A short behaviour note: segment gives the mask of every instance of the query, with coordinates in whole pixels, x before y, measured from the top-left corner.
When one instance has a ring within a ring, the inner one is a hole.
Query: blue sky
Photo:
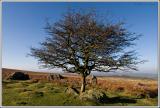
[[[2,34],[3,38],[2,47],[2,67],[11,68],[23,69],[32,70],[36,70],[40,71],[43,69],[39,69],[39,66],[37,60],[31,57],[26,56],[30,51],[30,46],[38,47],[39,42],[42,42],[47,35],[44,30],[45,24],[46,19],[49,18],[53,23],[59,20],[62,14],[66,12],[68,8],[85,9],[89,9],[94,8],[99,15],[104,14],[104,17],[109,11],[109,18],[116,21],[123,20],[128,24],[126,25],[130,31],[138,33],[143,35],[136,43],[138,44],[134,48],[139,54],[141,59],[147,60],[149,61],[138,66],[140,72],[152,72],[157,73],[157,55],[158,25],[158,3],[149,2],[145,3],[141,2],[134,3],[130,2],[126,3],[114,2],[103,2],[91,3],[87,2],[81,3],[77,2],[73,3],[59,2],[31,2],[33,3],[25,2],[21,3],[15,2],[16,3],[8,2],[3,2],[2,6]]]

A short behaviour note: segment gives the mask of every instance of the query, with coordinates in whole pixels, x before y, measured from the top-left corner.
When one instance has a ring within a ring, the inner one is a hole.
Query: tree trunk
[[[85,92],[86,81],[86,77],[84,76],[82,76],[82,83],[81,88],[81,92]]]

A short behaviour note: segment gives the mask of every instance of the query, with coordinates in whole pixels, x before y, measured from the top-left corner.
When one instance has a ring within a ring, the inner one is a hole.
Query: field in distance
[[[2,81],[3,79],[2,85],[2,101],[3,99],[2,105],[5,106],[20,106],[24,105],[29,106],[157,106],[158,102],[158,84],[157,80],[151,79],[147,79],[119,77],[97,77],[97,84],[93,84],[91,80],[91,76],[87,76],[87,82],[86,91],[84,95],[89,98],[85,99],[81,97],[79,93],[81,84],[81,78],[78,76],[70,74],[62,74],[60,75],[64,78],[49,80],[48,77],[49,73],[32,72],[21,70],[7,69],[3,69],[2,72]],[[24,72],[24,73],[29,75],[30,80],[11,80],[7,78],[15,72]],[[97,100],[93,98],[97,98],[102,100]]]

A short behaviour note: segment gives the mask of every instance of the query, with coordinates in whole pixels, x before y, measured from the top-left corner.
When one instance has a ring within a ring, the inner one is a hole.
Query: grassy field
[[[157,82],[156,80],[146,79],[138,79],[115,77],[98,77],[98,84],[96,85],[91,85],[88,78],[87,82],[88,80],[87,90],[95,89],[104,91],[104,92],[107,96],[108,97],[106,102],[104,103],[96,102],[87,100],[83,100],[79,98],[79,95],[71,95],[66,93],[65,91],[68,86],[76,88],[78,90],[80,90],[80,78],[76,76],[71,77],[69,76],[64,79],[65,80],[58,81],[54,81],[50,82],[46,81],[42,81],[40,80],[37,82],[33,80],[20,81],[16,80],[3,80],[2,86],[3,94],[2,93],[3,103],[2,101],[3,106],[35,106],[73,106],[71,105],[78,106],[100,106],[98,105],[107,106],[156,106],[158,102],[157,103],[158,99],[157,97],[158,93]]]

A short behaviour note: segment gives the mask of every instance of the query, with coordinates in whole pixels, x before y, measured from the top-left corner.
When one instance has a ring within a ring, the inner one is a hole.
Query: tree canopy
[[[125,28],[124,23],[119,22],[117,23],[113,23],[105,21],[101,21],[96,17],[94,13],[91,12],[87,13],[73,12],[69,12],[63,16],[60,20],[53,24],[47,23],[45,29],[49,36],[47,37],[45,41],[41,43],[41,48],[31,48],[31,55],[38,59],[39,62],[42,63],[45,68],[52,68],[59,67],[64,69],[69,72],[72,72],[80,74],[85,77],[89,75],[92,70],[108,72],[115,70],[123,70],[128,69],[137,70],[136,65],[141,62],[138,59],[136,54],[134,50],[130,51],[126,51],[126,48],[135,45],[135,40],[139,39],[139,35],[135,34],[136,33],[129,32],[127,28]]]

